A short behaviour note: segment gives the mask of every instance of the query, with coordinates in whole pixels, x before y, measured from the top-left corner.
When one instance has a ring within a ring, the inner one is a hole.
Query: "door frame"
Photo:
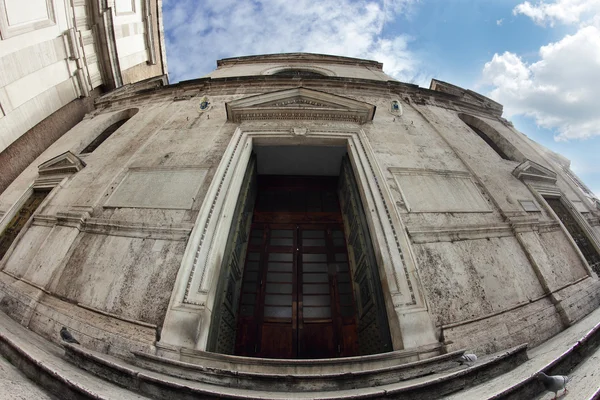
[[[427,308],[414,257],[405,228],[395,207],[386,178],[378,163],[365,133],[358,124],[339,129],[301,129],[292,121],[282,122],[272,129],[252,121],[237,127],[224,154],[204,200],[186,248],[173,290],[162,331],[161,341],[156,345],[167,353],[181,347],[206,350],[220,267],[233,214],[245,172],[254,146],[275,145],[346,146],[364,208],[379,271],[394,350],[414,348],[438,344],[437,336]]]

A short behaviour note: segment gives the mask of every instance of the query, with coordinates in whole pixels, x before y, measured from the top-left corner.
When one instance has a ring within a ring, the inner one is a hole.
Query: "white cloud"
[[[236,56],[285,52],[305,52],[322,53],[372,59],[383,62],[385,71],[399,80],[408,81],[421,80],[418,63],[409,48],[411,38],[405,35],[387,37],[383,35],[384,25],[402,14],[410,13],[410,7],[419,0],[381,0],[377,1],[323,0],[317,2],[309,0],[276,0],[246,1],[220,0],[216,2],[202,2],[195,0],[164,0],[163,7],[169,68],[172,81],[197,78],[215,69],[217,59]]]
[[[543,25],[547,23],[553,27],[557,22],[565,24],[573,24],[593,18],[593,14],[600,12],[600,0],[557,0],[554,2],[549,3],[541,1],[535,5],[527,1],[516,6],[513,10],[513,15],[522,14],[529,17],[538,24]]]
[[[535,118],[537,124],[545,128],[554,129],[558,132],[556,140],[582,139],[600,135],[599,95],[600,91],[600,29],[593,24],[579,29],[575,34],[565,36],[562,40],[541,47],[539,53],[539,61],[529,64],[513,53],[495,54],[490,62],[486,63],[483,69],[483,82],[494,86],[489,96],[505,106],[505,113],[509,116],[517,114],[527,115]]]

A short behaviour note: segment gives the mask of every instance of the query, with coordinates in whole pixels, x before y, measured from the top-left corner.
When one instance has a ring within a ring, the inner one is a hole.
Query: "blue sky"
[[[498,101],[505,106],[504,116],[515,124],[516,128],[538,142],[570,159],[574,170],[599,198],[600,196],[600,0],[548,0],[544,1],[482,0],[293,0],[229,0],[209,1],[187,0],[164,0],[163,7],[169,75],[171,83],[203,76],[215,68],[217,59],[234,56],[284,52],[312,52],[373,59],[383,62],[385,72],[398,79],[427,87],[433,77],[479,92]]]

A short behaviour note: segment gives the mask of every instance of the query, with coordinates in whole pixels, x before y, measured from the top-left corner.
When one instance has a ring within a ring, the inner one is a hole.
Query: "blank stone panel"
[[[401,192],[403,198],[409,212],[491,212],[492,210],[488,202],[483,196],[479,189],[467,173],[448,171],[414,170],[404,170],[391,168]]]
[[[28,0],[26,8],[23,4],[21,0],[3,0],[5,7],[7,18],[10,26],[13,26],[30,23],[41,20],[45,20],[49,18],[48,11],[48,5],[46,0]]]
[[[115,0],[116,14],[132,13],[136,11],[135,8],[135,2],[131,0]]]
[[[25,3],[21,0],[0,0],[0,31],[2,39],[7,38],[47,27],[55,24],[55,19],[53,11],[53,4],[51,0],[29,0]]]
[[[197,193],[205,179],[207,169],[186,169],[182,170],[130,170],[117,188],[107,201],[104,207],[150,208],[165,209],[190,209]]]

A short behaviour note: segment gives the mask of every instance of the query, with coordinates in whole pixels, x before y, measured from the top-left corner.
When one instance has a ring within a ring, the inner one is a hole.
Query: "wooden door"
[[[326,358],[357,355],[356,316],[346,246],[341,224],[294,224],[254,223],[251,230],[242,288],[236,348],[236,354],[270,358]]]

